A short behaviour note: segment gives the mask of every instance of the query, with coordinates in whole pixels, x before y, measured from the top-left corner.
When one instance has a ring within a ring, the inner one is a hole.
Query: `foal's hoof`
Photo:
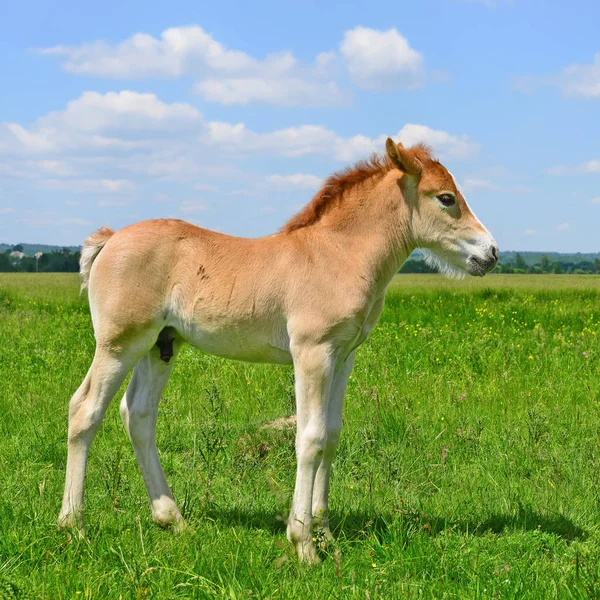
[[[185,520],[181,517],[177,518],[157,518],[155,515],[153,518],[154,522],[162,528],[170,530],[176,533],[184,532],[187,528],[187,524]]]
[[[295,545],[297,554],[298,556],[299,562],[308,565],[318,565],[321,561],[317,553],[315,545],[312,541],[309,542],[299,542]]]
[[[175,503],[170,499],[162,499],[153,505],[152,510],[152,514],[154,522],[163,528],[177,531],[179,527],[185,527],[185,523],[179,510]]]
[[[177,514],[170,512],[169,513],[160,515],[154,514],[153,517],[154,522],[162,528],[172,531],[175,534],[180,534],[191,530],[191,526],[184,519],[178,511]]]
[[[85,535],[85,526],[81,517],[77,517],[72,513],[65,514],[61,513],[58,518],[57,525],[60,530],[64,530],[70,533],[77,539],[84,539]]]

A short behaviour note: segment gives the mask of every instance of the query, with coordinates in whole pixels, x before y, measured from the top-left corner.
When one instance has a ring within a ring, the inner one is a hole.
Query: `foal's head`
[[[452,275],[466,272],[472,275],[482,276],[496,265],[498,257],[498,247],[492,236],[474,215],[456,184],[452,176],[444,166],[432,157],[427,147],[417,146],[407,149],[388,138],[386,145],[387,154],[394,165],[403,172],[400,185],[405,200],[411,208],[410,232],[417,247],[425,249],[428,262],[443,272]]]

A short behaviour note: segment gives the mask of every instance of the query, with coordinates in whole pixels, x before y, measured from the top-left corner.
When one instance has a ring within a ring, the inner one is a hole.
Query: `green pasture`
[[[315,567],[299,566],[285,538],[284,520],[291,498],[295,469],[293,428],[262,427],[294,413],[292,369],[227,362],[184,347],[160,407],[158,445],[165,472],[189,527],[178,535],[153,525],[144,486],[114,400],[91,450],[86,492],[87,533],[82,541],[56,528],[65,468],[68,400],[89,367],[95,343],[85,294],[79,297],[76,274],[0,274],[0,599],[342,598],[600,598],[600,276],[495,275],[455,283],[433,275],[398,276],[390,288],[386,308],[377,328],[359,351],[346,399],[343,434],[332,475],[331,510],[335,541],[322,550],[322,563]]]

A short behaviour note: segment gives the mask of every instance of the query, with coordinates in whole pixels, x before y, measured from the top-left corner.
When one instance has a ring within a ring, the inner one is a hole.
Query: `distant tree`
[[[595,268],[593,262],[589,260],[584,260],[576,264],[577,268],[578,268],[586,273],[591,273],[595,272]]]
[[[550,260],[548,256],[546,255],[542,255],[540,262],[542,271],[546,273],[550,272],[552,265]]]
[[[12,247],[12,251],[16,251],[23,252],[23,248],[22,244],[16,244],[16,245]]]
[[[555,274],[562,274],[565,272],[564,271],[561,264],[558,262],[554,262],[552,266],[552,272]]]
[[[597,258],[595,258],[594,261],[594,270],[596,274],[600,273],[600,260]]]
[[[499,272],[505,274],[511,274],[514,272],[514,268],[509,264],[502,264],[498,266]]]
[[[543,272],[541,267],[536,265],[534,266],[529,267],[528,272],[531,274],[542,274]]]
[[[517,252],[515,260],[515,265],[516,269],[519,269],[525,271],[527,270],[527,264],[525,260],[521,254]]]
[[[6,253],[0,253],[0,272],[10,272],[14,270],[8,250]]]

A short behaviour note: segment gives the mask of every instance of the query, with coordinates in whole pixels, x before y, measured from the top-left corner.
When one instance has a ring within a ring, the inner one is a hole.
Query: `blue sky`
[[[599,251],[600,183],[600,4],[594,1],[490,0],[422,0],[418,2],[220,2],[58,1],[54,3],[24,0],[0,8],[0,241],[79,244],[90,231],[104,224],[117,228],[145,218],[173,216],[228,233],[251,237],[270,234],[312,197],[327,174],[382,148],[387,135],[408,144],[425,140],[456,177],[474,211],[495,236],[501,249],[579,251]]]

